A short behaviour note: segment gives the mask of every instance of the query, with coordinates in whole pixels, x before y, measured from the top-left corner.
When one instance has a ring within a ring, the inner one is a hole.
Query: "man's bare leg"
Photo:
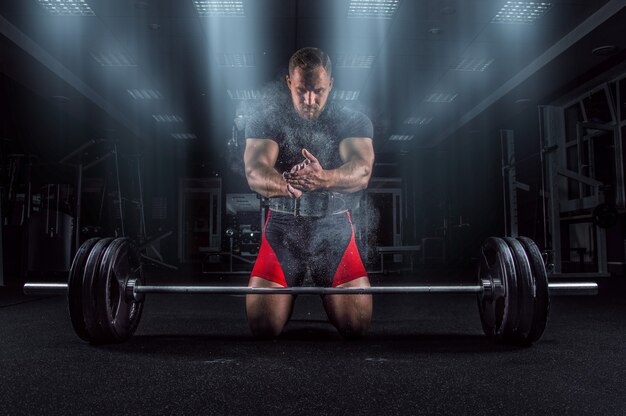
[[[366,332],[370,325],[372,312],[372,295],[325,295],[323,298],[323,304],[330,321],[344,337],[353,338],[361,336]],[[362,277],[342,284],[336,287],[370,287],[370,285],[368,277]]]
[[[246,311],[248,323],[252,333],[255,337],[266,338],[276,337],[281,333],[291,314],[293,307],[295,296],[291,295],[273,295],[255,294],[246,296]],[[252,276],[249,281],[248,287],[283,287],[277,283],[256,276]]]

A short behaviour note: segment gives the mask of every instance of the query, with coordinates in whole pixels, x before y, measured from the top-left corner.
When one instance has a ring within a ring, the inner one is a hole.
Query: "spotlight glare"
[[[348,18],[373,18],[390,19],[394,16],[399,4],[399,0],[350,0],[348,8]]]
[[[413,125],[425,125],[429,124],[432,120],[434,118],[430,117],[417,116],[413,116],[408,118],[407,118],[404,123],[406,124]]]
[[[244,10],[243,0],[194,0],[194,4],[200,17],[245,17]]]
[[[375,56],[373,55],[363,55],[347,54],[337,55],[338,56],[334,59],[334,63],[337,68],[356,68],[371,69]]]
[[[465,58],[453,69],[457,71],[476,72],[483,72],[493,63],[494,59],[480,58]]]
[[[217,58],[218,66],[223,67],[256,67],[254,54],[250,53],[218,53]]]
[[[497,23],[533,23],[547,12],[553,4],[549,2],[533,2],[511,1],[507,1],[502,8],[493,19],[492,22]]]
[[[95,16],[95,14],[89,5],[85,0],[38,0],[38,3],[51,14],[57,16]]]
[[[332,94],[331,99],[335,100],[354,101],[358,100],[360,93],[360,91],[356,90],[334,90]]]
[[[132,98],[136,100],[152,100],[163,99],[162,95],[159,91],[152,89],[128,89],[127,91]]]
[[[227,92],[231,100],[256,100],[261,99],[262,95],[260,91],[255,89],[240,89],[232,90],[228,89]]]
[[[99,53],[91,51],[90,54],[94,60],[104,67],[135,67],[138,65],[121,52]]]
[[[433,93],[426,97],[425,101],[427,102],[434,103],[449,103],[455,100],[455,98],[459,95],[455,93],[447,93],[435,92],[437,93]]]
[[[413,140],[415,136],[413,135],[391,135],[388,140],[391,141],[397,141],[404,142]]]
[[[196,139],[197,137],[195,134],[191,133],[174,133],[170,136],[175,139],[178,140],[189,140]]]
[[[153,119],[157,122],[162,123],[176,123],[183,122],[182,116],[170,114],[155,115],[152,115]]]

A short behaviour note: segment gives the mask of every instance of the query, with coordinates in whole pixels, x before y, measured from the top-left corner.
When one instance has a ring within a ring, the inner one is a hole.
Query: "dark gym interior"
[[[624,180],[626,121],[626,0],[32,0],[2,0],[0,8],[0,415],[64,414],[524,414],[623,415],[626,411],[626,324],[626,191]],[[148,287],[246,287],[259,252],[271,201],[250,189],[244,164],[247,126],[272,92],[286,93],[289,57],[302,47],[320,47],[331,58],[334,83],[327,102],[362,113],[372,121],[374,160],[368,185],[350,213],[359,254],[373,288],[419,287],[426,293],[374,294],[370,329],[358,339],[348,339],[333,327],[318,295],[298,295],[291,318],[280,335],[267,340],[254,337],[247,322],[245,294],[149,293]],[[119,300],[133,317],[114,342],[104,342],[90,331],[105,324],[86,315],[90,298],[99,313]],[[99,243],[102,265],[90,266]]]

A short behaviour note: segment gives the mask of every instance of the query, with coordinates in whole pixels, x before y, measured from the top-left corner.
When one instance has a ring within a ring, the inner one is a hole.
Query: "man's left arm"
[[[304,191],[328,190],[346,193],[353,193],[367,188],[371,174],[374,161],[374,153],[372,139],[363,137],[355,137],[342,140],[339,147],[341,160],[344,162],[339,168],[326,170],[322,167],[316,157],[303,148],[302,155],[311,162],[305,168],[291,174],[287,181],[297,189]]]

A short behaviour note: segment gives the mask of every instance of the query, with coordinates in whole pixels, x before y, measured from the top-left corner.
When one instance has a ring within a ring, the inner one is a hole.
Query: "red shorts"
[[[263,231],[261,247],[251,275],[278,283],[285,287],[302,286],[308,272],[316,286],[333,287],[367,275],[356,244],[354,231],[349,212],[325,217],[296,217],[292,215],[270,211]]]

